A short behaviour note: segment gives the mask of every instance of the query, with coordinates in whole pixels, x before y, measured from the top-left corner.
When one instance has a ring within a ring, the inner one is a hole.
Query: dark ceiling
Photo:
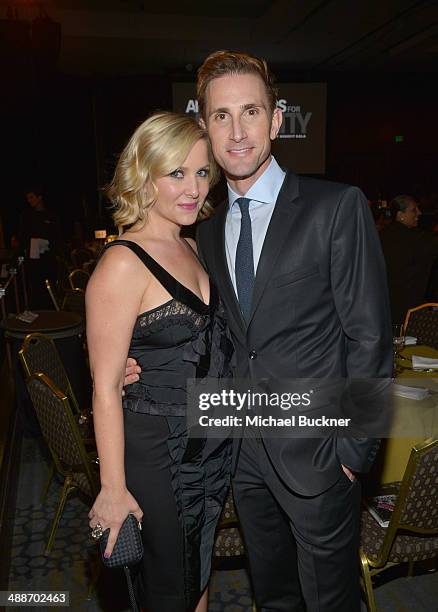
[[[226,48],[248,51],[266,58],[274,68],[311,72],[351,71],[396,72],[438,72],[438,2],[405,0],[240,0],[199,1],[169,0],[159,2],[132,0],[56,0],[39,2],[35,0],[0,0],[0,16],[5,19],[8,5],[15,8],[20,19],[33,19],[38,13],[38,5],[42,5],[48,16],[62,25],[62,39],[58,67],[62,72],[81,75],[124,75],[192,72],[210,51]]]

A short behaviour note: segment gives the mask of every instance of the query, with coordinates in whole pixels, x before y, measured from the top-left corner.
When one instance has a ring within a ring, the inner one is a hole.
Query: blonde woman
[[[121,524],[130,512],[143,524],[144,556],[135,576],[136,597],[141,607],[149,612],[205,612],[207,608],[207,587],[215,527],[228,486],[230,447],[227,441],[219,441],[208,449],[203,440],[188,437],[186,429],[186,382],[188,378],[229,376],[229,358],[232,351],[216,290],[197,257],[195,243],[180,236],[181,228],[194,223],[206,204],[206,197],[218,173],[205,132],[189,116],[161,112],[147,119],[134,133],[120,157],[109,192],[114,208],[114,220],[121,233],[119,239],[109,244],[89,282],[87,290],[87,334],[94,387],[93,409],[101,475],[101,490],[89,514],[91,527],[111,528],[106,553],[110,557]],[[126,388],[126,396],[121,397],[127,356],[136,358],[142,370],[139,381]]]

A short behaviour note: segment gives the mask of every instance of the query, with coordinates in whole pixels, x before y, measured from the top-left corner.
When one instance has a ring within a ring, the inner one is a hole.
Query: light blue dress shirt
[[[286,174],[279,166],[274,157],[271,157],[271,161],[268,167],[252,186],[244,196],[237,194],[228,184],[228,192],[229,206],[225,226],[225,243],[228,268],[234,289],[237,296],[235,268],[236,251],[240,233],[241,217],[240,207],[235,201],[240,197],[250,198],[249,212],[251,220],[254,264],[254,272],[256,272],[266,234],[279,192],[282,186]]]

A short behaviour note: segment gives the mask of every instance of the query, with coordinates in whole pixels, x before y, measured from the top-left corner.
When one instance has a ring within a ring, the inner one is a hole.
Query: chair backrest
[[[89,279],[90,278],[90,274],[84,270],[80,269],[75,269],[69,274],[68,279],[72,289],[80,289],[85,290]]]
[[[19,352],[19,356],[27,378],[36,373],[44,373],[64,395],[69,397],[76,412],[80,412],[78,402],[72,388],[68,377],[57,349],[53,340],[47,336],[40,333],[35,333],[27,335]]]
[[[57,469],[64,476],[70,475],[75,483],[83,492],[92,497],[96,495],[98,490],[97,479],[92,469],[92,464],[87,454],[68,400],[67,396],[60,391],[46,375],[40,373],[30,375],[26,382],[29,393],[44,437],[49,447]]]
[[[430,439],[412,448],[408,463],[405,471],[396,502],[385,536],[379,557],[383,564],[387,561],[393,542],[399,530],[407,531],[419,534],[429,535],[438,534],[438,439]]]
[[[85,318],[85,290],[78,288],[77,288],[66,291],[64,297],[62,304],[61,310],[71,312],[75,312],[81,315]]]
[[[418,344],[424,344],[438,349],[438,303],[426,303],[414,308],[408,310],[405,320],[404,325],[405,334],[417,337]]]
[[[400,492],[401,501],[404,502],[399,522],[401,528],[421,533],[438,533],[438,440],[434,440],[421,447],[413,447]]]

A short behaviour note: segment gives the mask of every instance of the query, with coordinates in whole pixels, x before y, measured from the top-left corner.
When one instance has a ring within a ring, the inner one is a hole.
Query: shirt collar
[[[259,202],[269,204],[274,204],[276,201],[286,173],[282,170],[273,156],[271,156],[271,160],[269,166],[244,195],[245,198]],[[228,197],[230,210],[232,208],[238,198],[243,196],[236,193],[228,183]]]

